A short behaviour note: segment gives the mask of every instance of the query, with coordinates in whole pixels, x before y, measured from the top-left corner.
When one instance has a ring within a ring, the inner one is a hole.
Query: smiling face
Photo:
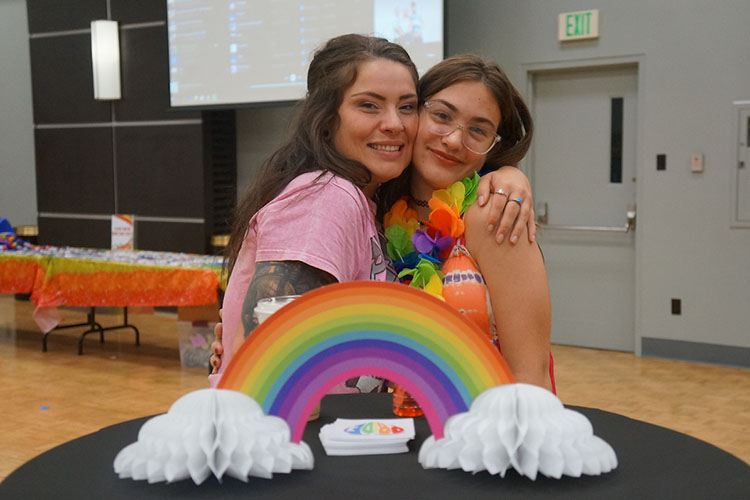
[[[372,180],[363,190],[368,197],[372,197],[378,185],[401,174],[411,160],[413,145],[417,131],[418,118],[416,88],[411,73],[403,64],[382,58],[367,60],[359,65],[355,82],[345,91],[338,112],[340,123],[335,133],[333,143],[339,153],[366,166],[372,175]]]
[[[447,135],[441,136],[431,130],[430,121],[423,106],[420,113],[421,119],[417,137],[414,144],[413,167],[411,182],[412,195],[420,199],[430,199],[433,190],[444,188],[480,169],[487,157],[468,150],[462,143],[463,130],[457,129]],[[466,81],[451,85],[427,98],[430,103],[439,103],[452,111],[452,119],[467,128],[473,124],[496,131],[500,123],[501,117],[499,106],[496,99],[484,83],[476,81]]]

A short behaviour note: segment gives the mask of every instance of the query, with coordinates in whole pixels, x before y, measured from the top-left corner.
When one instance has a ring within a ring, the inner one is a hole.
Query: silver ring
[[[518,197],[520,198],[515,198],[508,200],[510,201],[517,202],[519,205],[520,207],[522,204],[522,198]]]
[[[494,194],[503,195],[507,197],[508,197],[508,194],[501,188],[500,188],[496,190],[495,189]]]

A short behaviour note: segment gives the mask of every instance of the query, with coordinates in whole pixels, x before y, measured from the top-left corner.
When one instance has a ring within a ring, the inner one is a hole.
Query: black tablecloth
[[[618,455],[619,467],[608,474],[556,480],[540,476],[534,482],[510,470],[503,479],[485,472],[473,475],[459,470],[424,470],[417,461],[419,446],[431,433],[424,418],[415,418],[417,436],[408,454],[346,457],[327,457],[318,438],[319,427],[337,418],[392,417],[390,396],[386,394],[325,396],[320,419],[307,425],[304,437],[316,457],[313,471],[294,471],[290,474],[276,474],[272,480],[252,478],[246,483],[226,477],[221,484],[212,476],[201,485],[195,485],[190,479],[171,484],[119,479],[113,470],[114,457],[123,447],[137,440],[137,434],[146,417],[114,425],[54,448],[23,465],[0,483],[0,499],[21,498],[25,499],[64,498],[141,499],[173,497],[181,499],[202,498],[218,499],[224,498],[355,499],[373,498],[384,499],[442,498],[472,500],[482,498],[505,499],[567,498],[574,499],[652,498],[665,499],[750,499],[750,467],[739,459],[707,443],[671,430],[596,409],[571,407],[587,416],[593,424],[594,432],[612,445]]]

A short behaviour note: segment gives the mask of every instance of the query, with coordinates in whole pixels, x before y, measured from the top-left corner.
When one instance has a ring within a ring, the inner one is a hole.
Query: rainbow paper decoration
[[[309,415],[316,403],[337,383],[359,375],[380,376],[403,386],[419,403],[436,439],[443,437],[443,425],[450,416],[467,410],[473,398],[490,387],[514,381],[504,360],[485,335],[453,308],[427,293],[401,284],[363,281],[331,285],[309,292],[285,306],[256,328],[233,357],[217,387],[237,390],[249,395],[259,403],[267,414],[280,416],[289,423],[293,442],[300,442]]]

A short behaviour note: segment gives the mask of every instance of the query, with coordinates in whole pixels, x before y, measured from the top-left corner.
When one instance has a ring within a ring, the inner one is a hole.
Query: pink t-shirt
[[[255,214],[251,221],[226,290],[223,305],[223,339],[224,353],[219,373],[209,375],[210,385],[215,387],[231,359],[231,348],[235,335],[243,331],[241,318],[243,302],[254,272],[256,262],[269,261],[300,261],[329,273],[340,282],[359,280],[385,280],[387,264],[380,246],[374,218],[375,204],[365,196],[361,190],[350,182],[328,173],[319,178],[321,171],[299,175],[275,198]]]

